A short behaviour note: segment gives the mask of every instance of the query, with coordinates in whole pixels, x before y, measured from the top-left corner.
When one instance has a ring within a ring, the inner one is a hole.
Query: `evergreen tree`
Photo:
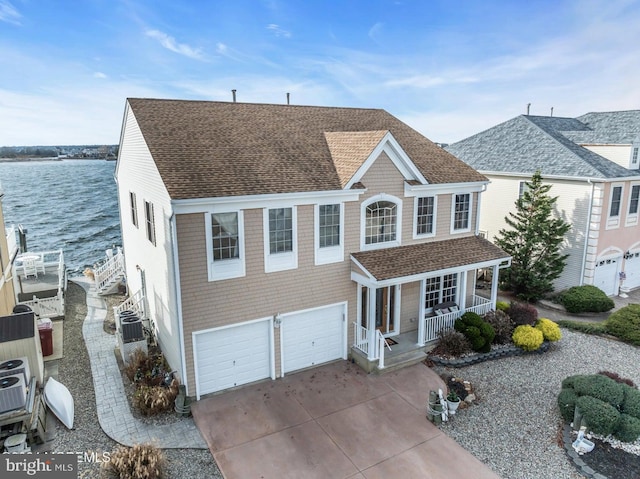
[[[566,264],[567,254],[560,253],[565,234],[570,228],[570,224],[559,218],[555,217],[553,212],[557,197],[548,196],[551,185],[543,185],[540,171],[536,171],[531,180],[526,182],[526,187],[522,195],[516,202],[516,211],[511,213],[504,219],[510,228],[501,229],[494,242],[512,256],[511,267],[501,271],[500,279],[502,286],[513,291],[520,298],[527,301],[536,301],[553,290],[553,281],[560,276]]]

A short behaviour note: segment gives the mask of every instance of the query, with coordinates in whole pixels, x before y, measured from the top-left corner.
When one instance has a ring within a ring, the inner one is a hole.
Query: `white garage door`
[[[609,259],[601,260],[597,262],[595,272],[594,285],[601,289],[609,296],[613,295],[617,293],[618,275],[618,265],[621,258]]]
[[[271,377],[271,323],[267,319],[236,326],[194,334],[194,348],[196,383],[198,395],[219,391],[266,378]]]
[[[628,259],[625,260],[625,264],[624,271],[625,269],[626,279],[623,285],[627,288],[632,289],[640,287],[640,252],[631,253],[632,256]]]
[[[344,305],[340,304],[312,310],[284,315],[281,327],[282,340],[281,344],[283,369],[285,373],[312,366],[322,364],[336,359],[345,358],[345,334]]]

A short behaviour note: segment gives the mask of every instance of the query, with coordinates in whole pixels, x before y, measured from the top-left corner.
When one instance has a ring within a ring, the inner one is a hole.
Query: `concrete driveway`
[[[431,479],[441,479],[453,477],[472,477],[476,479],[500,479],[490,469],[462,448],[425,418],[429,391],[444,387],[443,382],[432,370],[421,364],[383,375],[370,375],[344,360],[272,381],[263,382],[203,399],[191,406],[195,422],[226,479],[260,478],[265,479],[387,478],[392,477]],[[465,420],[462,414],[456,420]]]

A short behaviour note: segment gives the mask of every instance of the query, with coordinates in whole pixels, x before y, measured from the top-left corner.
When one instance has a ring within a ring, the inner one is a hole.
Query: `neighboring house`
[[[511,259],[501,250],[476,234],[481,193],[488,183],[486,178],[383,110],[171,100],[129,99],[126,105],[116,172],[128,292],[145,298],[146,310],[166,358],[191,395],[203,395],[335,360],[353,357],[366,367],[383,360],[384,337],[407,338],[417,348],[434,339],[438,329],[449,325],[465,310],[484,312],[496,305],[497,280],[485,299],[475,295],[475,277],[480,268],[497,268]]]
[[[0,225],[2,225],[5,231],[5,235],[0,235],[0,266],[1,270],[0,285],[0,317],[11,314],[16,303],[16,298],[13,277],[13,264],[18,251],[16,240],[15,229],[13,226],[8,228],[4,228],[4,218],[2,206],[2,200],[4,196],[4,192],[0,184]]]
[[[594,284],[610,295],[640,287],[640,224],[639,220],[640,178],[638,152],[640,145],[640,110],[629,111],[590,113],[577,118],[564,118],[522,115],[449,146],[445,149],[487,176],[492,181],[483,196],[480,230],[490,238],[495,238],[500,229],[507,226],[504,219],[510,211],[515,211],[515,202],[536,170],[541,170],[544,182],[552,185],[549,195],[558,197],[557,214],[573,226],[566,237],[565,252],[570,255],[564,272],[554,285],[556,290],[583,284]]]

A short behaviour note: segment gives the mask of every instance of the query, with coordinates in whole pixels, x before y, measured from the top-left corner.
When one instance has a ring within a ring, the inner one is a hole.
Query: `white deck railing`
[[[105,263],[94,269],[94,275],[96,284],[96,288],[100,291],[114,281],[119,276],[124,274],[125,265],[124,264],[124,255],[120,247],[118,248],[116,254],[108,258]]]
[[[438,333],[443,329],[449,329],[453,328],[456,319],[463,315],[466,312],[473,312],[482,316],[491,310],[492,304],[490,300],[479,296],[473,295],[472,300],[472,306],[459,311],[433,316],[427,316],[422,320],[425,322],[424,333],[424,337],[420,343],[424,344],[430,341],[435,341],[438,337]]]
[[[354,346],[368,356],[369,350],[369,334],[368,329],[354,322]]]
[[[124,302],[117,306],[113,307],[114,318],[117,318],[122,311],[133,311],[138,316],[142,319],[146,319],[146,313],[144,305],[144,296],[141,291],[138,291],[124,301]]]
[[[379,330],[375,330],[375,337],[374,346],[371,356],[369,353],[369,340],[370,338],[368,329],[354,322],[354,346],[365,354],[369,360],[378,360],[379,364],[378,363],[379,370],[385,367],[384,359],[385,353],[384,349],[387,348],[391,351],[391,347],[389,346],[381,332]]]
[[[64,297],[63,293],[60,289],[56,296],[48,298],[38,298],[34,295],[32,300],[28,301],[22,301],[20,304],[28,305],[33,311],[35,315],[41,318],[63,316],[64,314]]]

